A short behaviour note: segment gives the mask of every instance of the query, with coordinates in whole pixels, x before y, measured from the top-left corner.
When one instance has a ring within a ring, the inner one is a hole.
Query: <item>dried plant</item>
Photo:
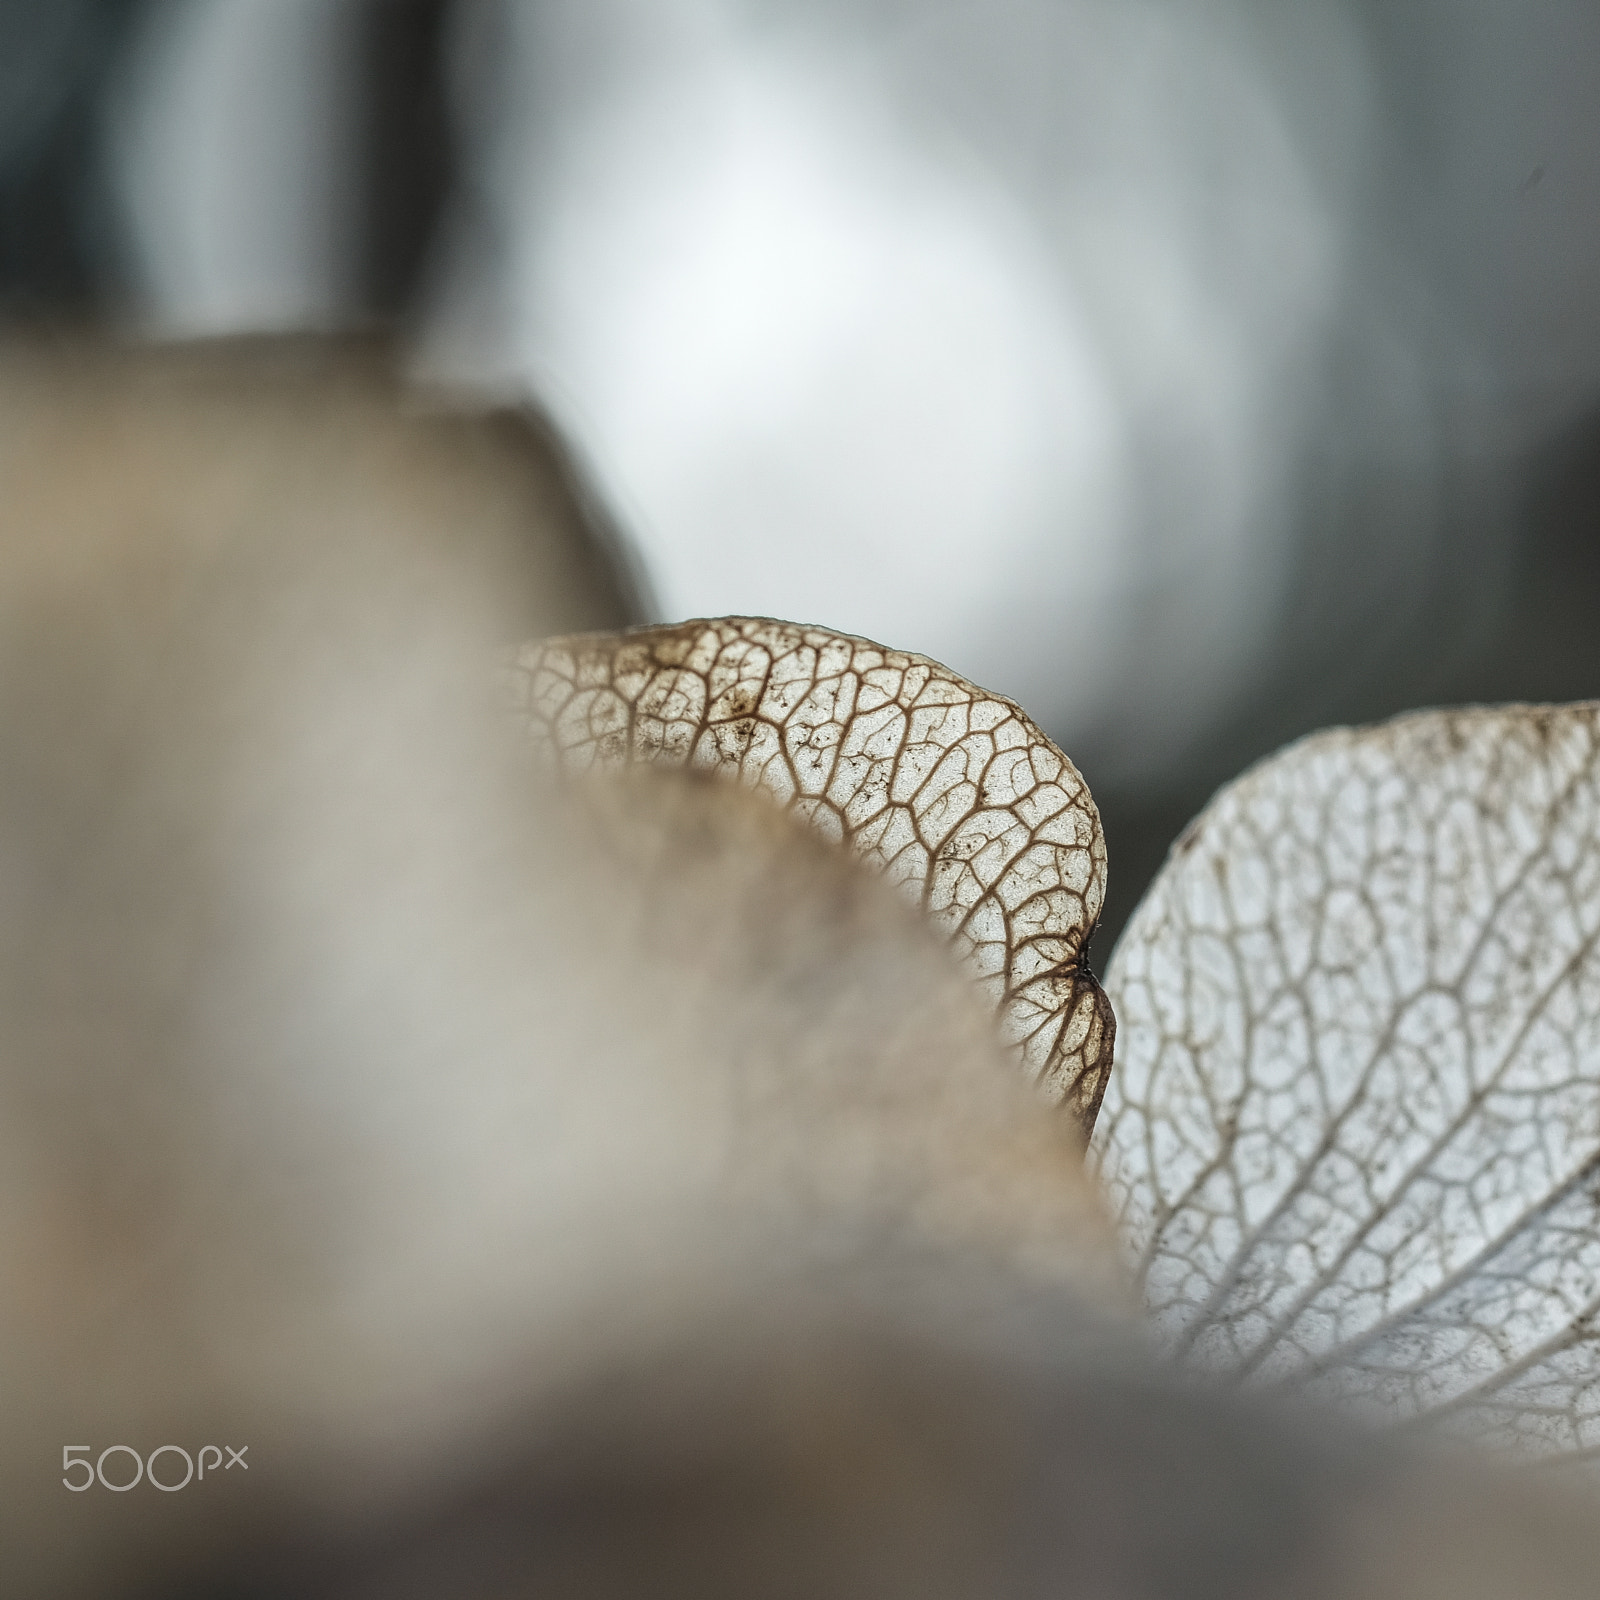
[[[820,628],[749,618],[726,618],[552,640],[529,647],[517,658],[513,682],[535,737],[570,767],[656,762],[718,774],[769,794],[820,833],[887,874],[957,946],[999,1015],[1002,1032],[1049,1101],[1064,1101],[1088,1137],[1111,1067],[1115,1020],[1085,957],[1104,899],[1106,856],[1098,813],[1078,771],[1014,703],[972,685],[935,661]]]
[[[1109,1006],[1083,962],[1105,888],[1105,843],[1084,781],[1016,707],[920,657],[814,628],[745,618],[553,640],[516,657],[517,719],[497,703],[493,663],[510,636],[594,625],[618,602],[543,496],[562,477],[496,422],[418,416],[359,359],[304,348],[138,353],[22,348],[0,365],[0,743],[0,961],[9,1047],[0,1086],[0,1555],[10,1587],[37,1596],[214,1591],[303,1596],[665,1593],[965,1600],[971,1596],[1574,1596],[1593,1592],[1594,1538],[1559,1500],[1284,1417],[1147,1359],[1080,1149],[1105,1089],[1097,1156],[1145,1269],[1158,1337],[1204,1368],[1500,1431],[1567,1454],[1587,1449],[1592,1153],[1593,716],[1589,710],[1444,714],[1312,741],[1242,780],[1184,838],[1113,960],[1120,1065]],[[53,1466],[63,1442],[196,1443],[210,1429],[252,1443],[256,1476],[201,1498],[69,1495]],[[529,723],[558,768],[526,758]]]
[[[1097,1140],[1101,1163],[1162,1342],[1184,1361],[1227,1376],[1353,1400],[1380,1417],[1438,1421],[1545,1456],[1586,1457],[1600,1445],[1600,781],[1595,706],[1427,711],[1372,728],[1327,731],[1289,748],[1224,790],[1181,838],[1117,948],[1108,980],[1123,1025],[1118,1066]]]

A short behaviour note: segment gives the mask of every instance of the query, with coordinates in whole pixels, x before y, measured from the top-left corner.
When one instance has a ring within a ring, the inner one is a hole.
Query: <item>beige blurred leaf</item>
[[[389,548],[430,549],[444,582],[459,583],[467,566],[496,574],[496,632],[513,641],[534,632],[621,625],[635,606],[608,547],[612,532],[583,490],[576,469],[551,425],[536,410],[469,408],[402,383],[395,373],[400,353],[383,338],[259,336],[150,345],[78,335],[8,332],[0,340],[0,543],[4,581],[76,582],[110,559],[144,563],[151,573],[215,559],[227,551],[275,552],[297,537],[338,553],[378,529]],[[445,551],[433,543],[440,528],[451,528],[456,542]]]
[[[963,978],[949,943],[885,879],[761,796],[706,773],[645,766],[550,784],[485,678],[499,644],[544,616],[569,626],[584,616],[513,439],[501,455],[475,420],[420,417],[377,378],[321,346],[113,353],[0,347],[0,645],[0,996],[7,1044],[0,1079],[0,1591],[61,1599],[199,1587],[193,1562],[230,1538],[255,1557],[261,1536],[295,1523],[321,1537],[359,1504],[419,1509],[486,1467],[500,1441],[542,1439],[541,1410],[566,1388],[723,1323],[723,1306],[783,1302],[843,1320],[899,1318],[928,1337],[984,1341],[1037,1293],[1083,1324],[1122,1304],[1073,1124],[1048,1112],[1006,1060],[988,1004]],[[234,1502],[174,1493],[153,1520],[116,1495],[69,1496],[50,1462],[77,1441],[139,1450],[233,1439],[265,1464]]]
[[[527,647],[517,658],[513,682],[532,729],[572,767],[645,761],[708,769],[769,793],[820,833],[881,868],[959,946],[1033,1078],[1091,1130],[1111,1064],[1115,1019],[1083,956],[1103,903],[1107,859],[1098,814],[1079,772],[1014,703],[973,686],[930,659],[822,629],[762,619],[727,618],[552,640]]]
[[[1180,840],[1116,950],[1107,981],[1121,1020],[1123,1049],[1096,1143],[1161,1340],[1183,1361],[1248,1382],[1286,1381],[1397,1418],[1461,1427],[1548,1457],[1600,1450],[1600,705],[1428,711],[1368,729],[1327,731],[1287,749],[1225,789]]]

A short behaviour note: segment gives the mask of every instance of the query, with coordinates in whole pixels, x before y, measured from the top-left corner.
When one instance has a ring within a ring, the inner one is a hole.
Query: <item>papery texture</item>
[[[1600,1448],[1600,711],[1585,705],[1421,712],[1374,728],[1326,731],[1287,749],[1225,789],[1179,841],[1114,954],[1107,983],[1122,1022],[1121,1057],[1095,1144],[1162,1341],[1183,1360],[1242,1379],[1284,1380],[1400,1418],[1440,1418],[1547,1455]]]
[[[1091,1130],[1110,1069],[1115,1022],[1105,996],[1085,965],[1085,951],[1103,902],[1107,860],[1099,818],[1086,784],[1071,763],[1011,701],[977,688],[930,659],[818,628],[761,619],[727,618],[552,640],[529,646],[517,657],[513,677],[518,701],[537,737],[572,767],[648,760],[712,770],[768,793],[822,833],[885,871],[955,941],[998,1010],[1004,1035],[1051,1099],[1065,1101],[1086,1132]]]

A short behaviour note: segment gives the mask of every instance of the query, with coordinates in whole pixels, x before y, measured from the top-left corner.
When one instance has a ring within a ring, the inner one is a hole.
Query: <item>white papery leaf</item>
[[[1105,896],[1106,855],[1098,812],[1076,768],[1013,702],[976,687],[930,659],[816,627],[736,617],[556,639],[529,646],[516,659],[512,680],[518,701],[539,741],[573,767],[645,761],[704,768],[771,795],[819,831],[885,871],[955,942],[998,1010],[1003,1032],[1046,1092],[1091,1129],[1111,1064],[1115,1019],[1083,956]]]
[[[1119,1061],[1095,1143],[1161,1340],[1183,1361],[1245,1381],[1286,1381],[1399,1418],[1440,1419],[1547,1456],[1600,1451],[1600,706],[1423,712],[1375,728],[1323,732],[1277,755],[1224,790],[1181,838],[1115,951],[1106,983],[1120,1017]]]

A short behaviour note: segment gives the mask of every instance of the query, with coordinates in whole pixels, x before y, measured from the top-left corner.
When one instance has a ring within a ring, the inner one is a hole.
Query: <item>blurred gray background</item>
[[[97,322],[137,337],[393,325],[420,377],[538,403],[556,419],[633,547],[655,617],[741,611],[818,621],[933,655],[1030,709],[1085,771],[1106,818],[1112,889],[1097,965],[1175,835],[1221,781],[1298,733],[1430,703],[1600,695],[1600,6],[1542,0],[496,0],[0,0],[0,307],[11,323]]]

